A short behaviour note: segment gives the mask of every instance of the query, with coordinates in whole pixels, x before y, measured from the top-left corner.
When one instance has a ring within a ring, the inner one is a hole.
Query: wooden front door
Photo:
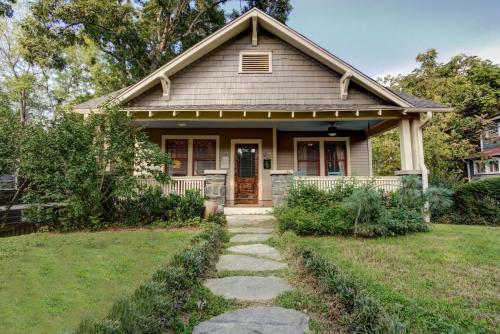
[[[258,157],[258,144],[236,144],[235,147],[235,204],[258,204],[258,168],[259,164]]]

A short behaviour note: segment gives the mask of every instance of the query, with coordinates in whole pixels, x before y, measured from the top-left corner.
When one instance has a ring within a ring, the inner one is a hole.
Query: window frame
[[[296,151],[297,159],[297,167],[296,171],[299,172],[299,166],[301,162],[305,162],[307,163],[312,162],[317,163],[317,174],[315,175],[305,175],[308,176],[320,176],[321,174],[321,165],[320,167],[321,161],[321,148],[320,148],[322,143],[318,140],[309,140],[307,141],[297,141],[296,143],[296,147],[297,153]],[[310,143],[314,143],[318,145],[317,158],[317,160],[304,159],[300,160],[299,159],[299,145],[302,143]]]
[[[188,140],[188,158],[187,165],[188,169],[186,177],[200,177],[199,175],[197,176],[194,175],[194,163],[193,159],[194,149],[193,144],[194,140],[215,140],[216,144],[215,150],[215,168],[216,170],[220,169],[220,136],[218,135],[162,135],[161,144],[161,148],[164,153],[166,150],[166,140]],[[166,171],[166,165],[165,168]]]
[[[345,142],[346,148],[346,176],[351,176],[351,162],[350,141],[350,137],[293,137],[294,163],[294,172],[297,173],[298,171],[298,142],[307,141],[319,141],[320,159],[320,172],[319,176],[322,177],[326,176],[325,165],[325,147],[324,142],[335,141],[340,141]]]
[[[193,152],[192,157],[192,176],[204,176],[202,175],[195,175],[196,170],[195,167],[195,162],[198,161],[213,161],[215,162],[214,170],[218,168],[215,168],[217,165],[217,140],[215,139],[204,139],[194,138],[192,142],[192,148]],[[216,144],[214,146],[215,150],[213,154],[213,158],[196,158],[195,155],[195,142],[197,142],[198,141],[202,141],[206,142],[211,141],[209,142],[213,142]]]
[[[479,175],[499,174],[500,172],[500,158],[494,158],[490,159],[474,160],[473,163],[474,174]],[[491,171],[490,168],[490,163],[494,161],[496,161],[499,169],[498,171]],[[485,164],[484,165],[484,172],[480,172],[477,165],[481,163]]]

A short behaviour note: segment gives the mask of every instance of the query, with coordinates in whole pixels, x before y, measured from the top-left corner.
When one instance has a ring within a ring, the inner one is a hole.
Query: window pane
[[[346,142],[336,142],[328,141],[324,143],[325,147],[325,167],[326,175],[329,176],[341,175],[342,176],[346,175],[347,166],[346,151]]]
[[[319,142],[315,141],[310,141],[306,142],[297,142],[298,172],[301,174],[314,176],[318,176],[320,174],[319,161]]]
[[[499,171],[499,161],[497,160],[493,160],[489,162],[489,172],[491,173],[495,173]]]
[[[167,171],[170,176],[187,176],[188,140],[166,140],[165,144],[166,152],[170,153],[170,157],[172,160],[172,166],[168,167]]]
[[[256,177],[256,166],[257,152],[256,148],[254,148],[250,147],[241,147],[237,148],[237,162],[238,166],[237,170],[238,174],[238,177],[243,178],[252,178]]]
[[[195,176],[199,176],[204,175],[204,170],[209,169],[216,169],[216,140],[193,140],[193,172]]]

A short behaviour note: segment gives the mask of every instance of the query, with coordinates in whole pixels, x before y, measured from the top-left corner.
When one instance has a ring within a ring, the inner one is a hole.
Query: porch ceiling
[[[168,121],[158,120],[152,121],[140,120],[136,120],[135,123],[148,128],[232,128],[275,128],[279,131],[326,131],[331,122],[327,121],[271,121],[212,121],[202,120],[198,121],[194,120],[184,121]],[[381,120],[373,120],[345,121],[335,121],[335,126],[340,130],[363,131],[373,127],[383,121]]]

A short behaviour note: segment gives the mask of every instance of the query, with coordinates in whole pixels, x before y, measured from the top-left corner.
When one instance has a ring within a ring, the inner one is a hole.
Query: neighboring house
[[[99,111],[100,106],[107,102],[120,103],[137,124],[145,127],[151,141],[170,152],[175,164],[166,171],[178,182],[168,189],[182,192],[186,188],[200,189],[208,197],[216,200],[223,205],[245,204],[267,206],[279,203],[286,193],[290,177],[299,177],[305,181],[324,187],[330,186],[343,177],[355,177],[366,183],[372,175],[370,138],[396,127],[400,128],[401,148],[401,174],[421,174],[425,185],[428,177],[423,158],[422,127],[432,118],[432,112],[445,112],[451,110],[438,104],[388,89],[293,30],[257,9],[252,9],[180,55],[134,85],[76,106],[74,111],[85,114]],[[398,186],[399,176],[376,179],[376,184],[387,189]],[[424,122],[420,121],[421,112],[426,115]],[[366,50],[376,57],[376,50]]]
[[[500,115],[491,120],[491,123],[488,129],[481,135],[480,144],[480,152],[467,159],[467,171],[469,180],[494,176],[500,176]]]

